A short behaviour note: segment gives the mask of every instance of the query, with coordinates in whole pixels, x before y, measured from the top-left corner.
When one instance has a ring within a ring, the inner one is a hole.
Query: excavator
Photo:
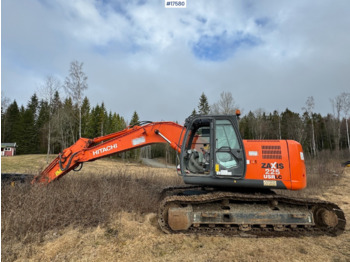
[[[317,199],[303,199],[275,193],[276,190],[300,190],[306,187],[307,178],[303,150],[298,142],[291,140],[243,140],[239,131],[239,111],[234,115],[197,115],[188,117],[183,126],[173,122],[143,122],[115,133],[93,139],[81,138],[73,145],[63,151],[37,176],[32,180],[32,184],[48,184],[61,178],[72,170],[79,171],[85,162],[92,161],[118,153],[156,143],[168,143],[178,154],[178,173],[186,185],[166,188],[162,191],[158,212],[158,225],[164,233],[189,233],[231,235],[247,235],[256,237],[328,235],[337,236],[344,231],[346,223],[344,212],[334,203]]]

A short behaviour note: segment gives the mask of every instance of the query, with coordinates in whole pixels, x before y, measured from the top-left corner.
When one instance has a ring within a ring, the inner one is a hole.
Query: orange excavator
[[[156,143],[168,143],[178,154],[179,165],[178,172],[187,186],[169,187],[162,192],[158,213],[158,224],[165,233],[196,233],[233,235],[242,233],[257,236],[263,236],[338,235],[344,231],[346,222],[343,211],[334,203],[315,199],[303,199],[277,194],[273,189],[300,190],[306,187],[306,172],[302,147],[298,142],[291,140],[242,140],[238,126],[239,112],[235,115],[199,115],[187,117],[184,126],[171,122],[144,122],[116,133],[92,139],[80,138],[76,143],[59,154],[46,169],[33,179],[32,184],[48,184],[62,177],[72,170],[79,171],[84,162],[91,161],[118,153]]]

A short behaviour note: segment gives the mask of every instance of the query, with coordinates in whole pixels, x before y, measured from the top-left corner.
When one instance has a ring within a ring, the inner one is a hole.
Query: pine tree
[[[139,122],[139,117],[136,111],[134,111],[132,118],[130,122],[130,126],[133,126],[138,124]]]
[[[87,137],[88,133],[88,126],[90,111],[90,103],[87,97],[85,97],[82,104],[81,111],[81,121],[82,137]]]
[[[303,144],[304,134],[304,124],[298,113],[295,113],[291,111],[287,108],[281,115],[281,127],[282,125],[281,131],[282,139],[292,139],[298,141],[298,142]]]
[[[1,141],[4,142],[5,136],[5,131],[7,127],[7,122],[6,113],[10,102],[9,98],[5,97],[3,93],[1,93]]]
[[[206,96],[203,91],[202,96],[200,96],[198,108],[198,114],[202,114],[205,115],[209,114],[210,110],[210,108],[207,97]]]
[[[47,153],[47,147],[48,141],[47,136],[48,132],[49,114],[49,107],[47,102],[43,100],[41,100],[39,104],[39,109],[38,118],[36,123],[36,127],[38,134],[39,138],[38,141],[38,153]]]
[[[99,132],[99,136],[102,136],[107,134],[106,130],[107,120],[108,118],[107,111],[106,111],[104,103],[102,102],[100,109],[98,113]]]
[[[191,116],[193,116],[197,115],[197,113],[195,109],[194,108],[191,114]]]
[[[273,113],[270,117],[271,123],[270,128],[271,126],[270,133],[270,138],[275,139],[281,139],[281,117],[278,111],[276,110],[275,109]]]
[[[67,98],[64,102],[60,111],[59,121],[59,125],[60,143],[64,149],[65,148],[66,148],[70,145],[74,144],[76,141],[78,137],[77,126],[77,122],[73,120],[77,119],[76,118],[76,109],[74,106],[71,98]]]
[[[51,118],[50,122],[51,124],[51,152],[49,153],[54,153],[62,151],[64,149],[61,142],[62,138],[61,125],[64,114],[63,110],[63,106],[58,90],[55,91],[51,104],[51,106],[48,105],[49,115]]]
[[[21,123],[20,119],[21,119],[20,113],[16,100],[14,100],[14,102],[8,106],[6,113],[7,126],[5,130],[4,131],[4,141],[2,142],[13,143],[19,143],[21,130]]]
[[[23,111],[21,118],[21,127],[20,140],[18,146],[18,153],[21,154],[30,154],[37,153],[38,145],[39,144],[37,140],[37,130],[35,126],[35,121],[34,114],[31,108],[29,107]]]
[[[88,124],[87,129],[87,137],[92,138],[98,137],[99,131],[99,121],[98,121],[100,109],[99,105],[96,105],[96,106],[92,108],[90,113],[89,116]]]
[[[34,93],[29,102],[25,111],[25,113],[22,118],[24,128],[25,128],[24,134],[26,134],[26,138],[25,141],[27,143],[27,147],[26,152],[29,153],[38,153],[39,147],[39,138],[36,125],[36,122],[38,118],[39,104],[39,102],[36,94]]]
[[[138,160],[140,157],[141,152],[140,149],[134,149],[133,151],[132,149],[128,155],[127,153],[127,157],[129,154],[129,157],[133,159]],[[139,122],[139,117],[136,111],[134,111],[132,118],[130,122],[130,126],[133,126],[138,124]]]
[[[120,131],[125,129],[126,127],[126,122],[124,118],[118,114],[117,115],[117,124],[116,131]]]
[[[34,92],[34,94],[31,98],[29,102],[27,107],[32,113],[34,117],[35,122],[36,121],[38,116],[39,105],[39,101],[37,96]]]

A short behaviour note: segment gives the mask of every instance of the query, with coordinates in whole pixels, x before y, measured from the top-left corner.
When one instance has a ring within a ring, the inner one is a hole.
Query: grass
[[[69,174],[57,182],[47,187],[24,184],[17,184],[14,188],[4,183],[1,188],[1,236],[2,246],[1,253],[3,261],[28,260],[33,257],[39,256],[42,260],[72,261],[77,260],[84,261],[76,253],[88,260],[95,254],[100,257],[100,261],[109,260],[116,256],[123,260],[148,260],[157,257],[158,261],[169,260],[181,250],[186,252],[180,256],[187,261],[196,254],[200,258],[214,261],[216,257],[212,256],[218,246],[222,246],[222,254],[232,254],[224,248],[235,250],[237,245],[245,243],[249,246],[249,241],[241,240],[232,244],[221,238],[172,236],[163,235],[157,228],[156,217],[160,192],[166,186],[183,184],[174,170],[164,169],[156,169],[134,164],[127,164],[106,159],[86,164],[81,175]],[[320,160],[307,160],[308,178],[308,187],[305,191],[288,193],[307,197],[311,195],[320,196],[332,186],[336,186],[342,177],[341,161],[336,161],[326,156]],[[35,174],[45,163],[45,156],[18,156],[14,158],[2,159],[2,172],[13,172],[17,167],[17,173],[25,172]],[[241,258],[246,261],[259,259],[255,249],[245,247],[245,255]],[[314,256],[314,252],[299,244],[297,251],[302,256]],[[271,256],[261,244],[255,243],[266,257]],[[266,245],[272,247],[280,243],[276,239]],[[350,240],[346,238],[345,246],[350,244]],[[47,250],[41,256],[38,250]],[[90,256],[84,257],[85,252]],[[323,244],[328,248],[329,244]]]
[[[100,226],[108,228],[108,223],[120,212],[128,212],[140,216],[146,213],[157,212],[158,201],[161,190],[166,186],[181,184],[181,181],[174,171],[166,169],[153,169],[135,164],[126,164],[108,159],[104,159],[93,163],[87,163],[81,173],[72,172],[55,183],[45,186],[17,183],[15,187],[11,187],[8,183],[2,183],[1,190],[1,212],[2,218],[1,222],[2,238],[2,257],[7,261],[13,261],[16,256],[16,251],[12,249],[13,243],[19,242],[26,244],[43,242],[47,233],[52,230],[63,230],[68,227],[90,228]],[[39,169],[45,162],[45,156],[26,155],[2,159],[2,173],[18,173],[37,174]],[[107,230],[107,235],[112,233]]]
[[[41,241],[46,231],[62,229],[68,226],[94,227],[98,225],[105,226],[110,220],[113,215],[121,211],[132,212],[139,214],[148,213],[157,211],[157,202],[164,183],[152,176],[148,179],[135,177],[127,174],[122,171],[116,174],[96,176],[90,175],[77,179],[73,177],[67,177],[48,187],[34,186],[27,184],[11,187],[5,184],[2,188],[2,238],[3,242],[9,241],[13,239],[26,242],[37,241]],[[172,183],[171,178],[167,182]]]
[[[18,155],[20,156],[6,157],[1,158],[1,172],[4,173],[12,173],[33,174],[37,174],[47,166],[47,161],[46,155]],[[48,159],[50,163],[55,157],[56,156],[50,155]]]
[[[276,190],[280,194],[298,197],[312,197],[321,196],[328,188],[337,184],[341,178],[344,169],[340,164],[345,161],[341,159],[335,159],[327,152],[323,152],[318,158],[312,159],[307,159],[305,163],[306,164],[307,182],[307,187],[300,191],[294,191]]]

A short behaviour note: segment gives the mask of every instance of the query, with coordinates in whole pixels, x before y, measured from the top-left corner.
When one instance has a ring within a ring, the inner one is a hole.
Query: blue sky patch
[[[241,32],[237,32],[233,35],[228,35],[225,30],[222,34],[218,35],[211,36],[205,35],[201,36],[197,42],[193,44],[192,49],[193,52],[196,57],[202,60],[217,61],[223,61],[231,57],[242,48],[253,48],[261,43],[260,39],[252,35]]]
[[[259,26],[264,27],[269,24],[270,20],[270,19],[266,17],[263,17],[255,19],[255,24]]]
[[[201,16],[197,16],[196,19],[198,21],[203,24],[205,24],[207,21],[207,19]]]
[[[102,17],[107,17],[110,8],[111,9],[112,9],[114,13],[120,14],[120,15],[125,17],[126,19],[130,21],[131,19],[130,15],[128,14],[126,6],[127,2],[125,3],[117,1],[105,0],[100,0],[95,3],[95,6],[99,12]],[[143,5],[144,3],[144,1],[138,1],[137,4],[139,5]]]

